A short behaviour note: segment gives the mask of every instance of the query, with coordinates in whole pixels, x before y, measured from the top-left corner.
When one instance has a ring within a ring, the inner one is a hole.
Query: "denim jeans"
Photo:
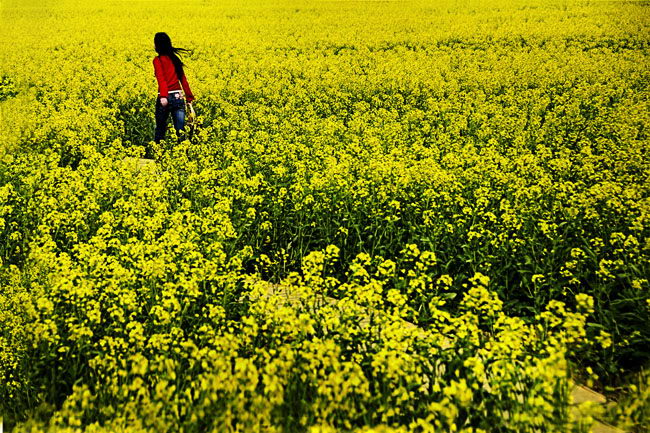
[[[154,141],[157,143],[164,138],[167,130],[167,123],[169,115],[171,112],[174,127],[179,137],[179,141],[181,138],[181,131],[183,130],[185,123],[185,103],[183,98],[180,93],[169,93],[168,98],[168,104],[163,107],[160,102],[160,96],[156,99],[155,116],[156,124]]]

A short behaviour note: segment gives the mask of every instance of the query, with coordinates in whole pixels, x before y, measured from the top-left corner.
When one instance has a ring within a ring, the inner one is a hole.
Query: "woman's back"
[[[155,73],[158,83],[158,91],[161,97],[168,98],[168,92],[172,90],[180,90],[181,88],[174,64],[169,56],[165,55],[161,55],[154,57],[153,61]],[[185,75],[184,73],[180,81],[188,103],[193,101],[193,96]]]

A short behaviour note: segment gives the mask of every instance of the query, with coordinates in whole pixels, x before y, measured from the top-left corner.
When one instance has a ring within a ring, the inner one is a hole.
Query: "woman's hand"
[[[160,98],[160,102],[163,107],[167,106],[168,102],[168,99],[166,98]]]

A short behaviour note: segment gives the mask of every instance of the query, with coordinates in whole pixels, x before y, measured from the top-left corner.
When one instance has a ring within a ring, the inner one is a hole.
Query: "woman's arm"
[[[158,84],[158,90],[160,94],[161,99],[168,97],[168,89],[167,84],[164,77],[161,63],[159,58],[155,57],[153,61],[154,66],[155,74]]]

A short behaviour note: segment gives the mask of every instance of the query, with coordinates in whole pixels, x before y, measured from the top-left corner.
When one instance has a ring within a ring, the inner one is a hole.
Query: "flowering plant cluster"
[[[591,423],[571,410],[570,378],[579,378],[600,389],[620,389],[626,406],[599,413],[630,429],[649,423],[650,297],[650,113],[648,105],[648,19],[642,2],[525,1],[457,2],[453,0],[400,2],[184,2],[174,5],[174,18],[141,2],[66,0],[38,3],[7,0],[0,8],[13,49],[0,51],[0,415],[15,432],[203,432],[207,431],[328,432],[583,432]],[[152,142],[155,93],[151,47],[123,28],[134,28],[153,37],[163,21],[177,44],[195,49],[183,61],[196,98],[197,130],[191,140]],[[155,155],[155,163],[139,164],[147,149]]]

